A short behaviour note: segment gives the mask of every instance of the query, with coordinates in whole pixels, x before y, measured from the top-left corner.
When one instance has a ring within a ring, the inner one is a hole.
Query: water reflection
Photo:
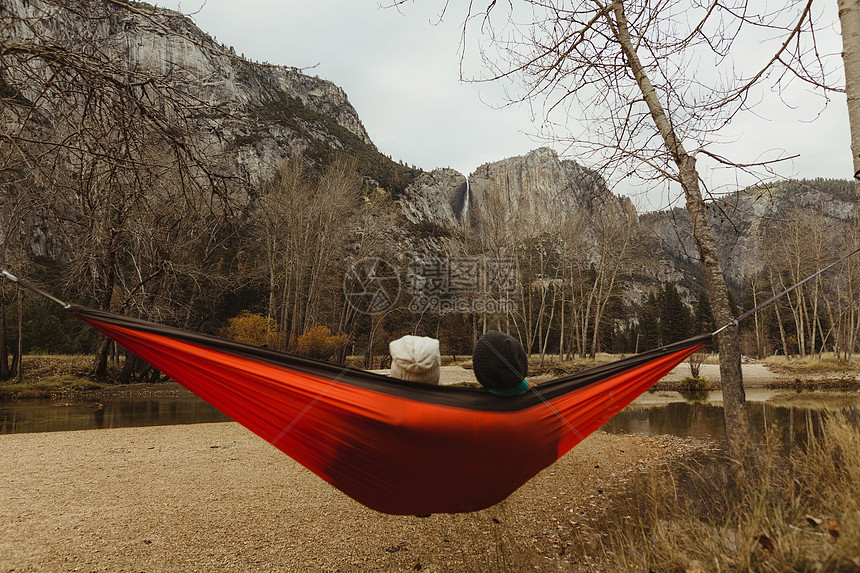
[[[185,396],[153,398],[118,398],[84,402],[67,403],[48,400],[22,400],[0,403],[0,434],[92,429],[229,421],[227,417],[200,399]],[[724,438],[725,432],[721,393],[717,390],[692,396],[660,391],[645,393],[601,428],[609,433],[668,434],[682,436]],[[824,411],[847,411],[860,418],[860,392],[803,391],[751,389],[747,391],[748,409],[752,425],[761,433],[765,427],[773,430],[767,439],[777,439],[789,444],[805,434],[808,427],[817,427]]]
[[[0,434],[40,432],[161,425],[229,421],[228,417],[201,400],[193,397],[170,397],[166,398],[128,398],[106,399],[95,402],[79,402],[71,403],[46,400],[19,400],[11,402],[0,402]]]
[[[601,429],[610,433],[667,434],[682,436],[724,439],[726,434],[721,392],[711,392],[691,397],[675,392],[656,392],[643,395],[604,425]],[[789,445],[807,434],[808,428],[818,428],[825,412],[843,411],[856,418],[860,412],[860,392],[794,392],[783,390],[756,390],[748,392],[747,408],[751,424],[761,437],[765,436],[764,428],[768,429],[767,438]]]

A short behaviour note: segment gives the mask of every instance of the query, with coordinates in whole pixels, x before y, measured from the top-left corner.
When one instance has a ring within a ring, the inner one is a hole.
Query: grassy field
[[[93,357],[89,355],[25,355],[22,365],[22,383],[15,378],[5,382],[0,382],[0,399],[52,397],[80,391],[100,388],[104,386],[89,379],[88,374]]]
[[[854,360],[849,364],[837,359],[834,353],[823,353],[819,355],[814,355],[803,358],[798,357],[772,356],[765,358],[763,362],[768,368],[776,372],[794,375],[814,374],[845,375],[854,375],[860,373],[860,360]]]

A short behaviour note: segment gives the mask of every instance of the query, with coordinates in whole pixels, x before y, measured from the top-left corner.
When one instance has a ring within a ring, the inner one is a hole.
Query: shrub
[[[315,325],[297,338],[291,345],[294,349],[296,353],[316,359],[323,360],[329,359],[337,352],[345,347],[349,341],[347,335],[340,333],[333,334],[330,329],[322,325]]]
[[[678,391],[685,400],[689,402],[706,402],[708,397],[708,391],[710,386],[707,380],[697,377],[686,377],[679,382]]]
[[[272,319],[243,309],[239,315],[228,320],[228,325],[219,332],[221,336],[252,345],[259,346],[280,347],[282,340],[282,336],[278,331],[277,323]]]
[[[692,378],[699,379],[701,367],[709,355],[709,352],[706,347],[702,347],[693,352],[688,359],[690,367]]]
[[[709,389],[709,384],[706,379],[698,377],[684,377],[679,383],[679,391],[694,392],[704,391]]]

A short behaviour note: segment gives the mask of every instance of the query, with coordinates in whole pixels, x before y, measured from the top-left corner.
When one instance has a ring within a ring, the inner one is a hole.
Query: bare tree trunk
[[[626,16],[622,0],[613,0],[613,9],[617,26],[616,37],[664,142],[679,170],[679,178],[685,194],[687,210],[691,219],[693,234],[701,257],[705,280],[714,317],[718,325],[730,324],[734,317],[729,303],[728,292],[720,267],[716,243],[707,220],[706,207],[700,191],[695,158],[687,154],[660,102],[657,93],[639,59],[629,33]],[[733,453],[738,456],[745,456],[752,448],[748,417],[744,407],[745,399],[740,362],[739,338],[737,326],[729,326],[719,336],[720,369],[727,437]]]
[[[680,162],[682,183],[687,197],[687,209],[690,214],[693,226],[693,232],[700,255],[712,310],[717,325],[721,326],[731,323],[734,317],[729,303],[728,292],[720,267],[716,244],[706,218],[706,208],[698,187],[698,174],[695,170],[695,158],[687,156]],[[719,336],[720,373],[728,441],[735,455],[745,455],[751,447],[748,418],[744,405],[745,401],[740,358],[740,343],[737,325],[733,325],[724,330]]]
[[[860,241],[860,179],[858,175],[860,171],[860,2],[856,0],[837,0],[842,35],[843,51],[842,51],[845,74],[846,91],[851,138],[851,148],[855,178],[855,195],[857,203],[855,213],[855,227],[853,247],[857,248]],[[857,331],[857,327],[860,317],[855,320],[856,311],[854,304],[850,304],[850,313],[848,338],[846,346],[846,362],[851,363]],[[848,293],[849,301],[853,301],[856,286],[850,278],[849,283],[855,288],[850,288]]]
[[[545,335],[543,336],[542,345],[540,351],[540,359],[539,366],[543,366],[545,356],[551,331],[557,299],[558,289],[557,283],[553,282],[553,294],[550,305],[550,314],[548,318]]]
[[[559,361],[563,361],[564,359],[565,329],[565,307],[566,303],[564,286],[566,282],[565,276],[563,271],[562,276],[562,291],[560,309],[560,319],[559,342],[559,349],[558,351]]]
[[[23,381],[23,369],[22,365],[23,359],[23,291],[20,286],[16,285],[17,294],[18,318],[18,331],[17,352],[16,352],[18,359],[16,364],[17,368],[17,378],[20,385]]]
[[[759,313],[757,312],[753,314],[754,322],[756,345],[756,359],[761,359],[763,355],[763,348],[761,336],[761,327],[759,319]],[[758,299],[759,279],[757,274],[751,278],[751,283],[750,283],[753,300],[753,306],[754,308],[758,306]]]
[[[824,337],[824,332],[820,330],[820,321],[818,307],[819,309],[819,280],[816,280],[814,290],[812,308],[812,315],[811,319],[807,319],[811,322],[811,339],[810,337],[811,351],[814,354],[817,350],[817,337],[819,336]],[[816,329],[816,328],[818,328],[818,333]]]
[[[10,374],[8,360],[8,355],[6,331],[6,279],[0,279],[0,380],[4,381],[10,379]]]
[[[795,290],[797,303],[795,308],[792,309],[794,313],[799,353],[801,358],[806,358],[806,324],[804,318],[805,314],[804,312],[806,305],[805,297],[803,295],[803,286]],[[799,279],[793,279],[791,280],[796,284]]]
[[[848,111],[851,135],[851,145],[854,173],[860,171],[860,2],[856,0],[837,0],[842,34],[843,51],[842,52],[845,75]],[[856,200],[858,204],[858,212],[860,212],[860,180],[855,179]]]
[[[787,359],[789,357],[789,353],[784,328],[779,310],[779,301],[777,301],[773,306],[775,311],[784,355]],[[768,267],[769,279],[771,290],[774,293],[778,292],[777,287],[774,281],[772,268]]]

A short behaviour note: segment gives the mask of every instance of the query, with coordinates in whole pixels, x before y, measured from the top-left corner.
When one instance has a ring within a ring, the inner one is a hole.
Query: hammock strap
[[[807,282],[817,277],[836,265],[847,259],[860,251],[860,247],[850,253],[840,258],[779,293],[775,295],[748,311],[711,333],[714,336],[731,326],[738,326],[739,323],[757,312],[770,305],[775,301],[793,291]]]
[[[8,271],[4,269],[0,269],[0,276],[1,276],[25,288],[37,293],[50,300],[58,304],[64,308],[69,309],[71,305],[63,301],[44,291],[32,284],[12,274]]]

